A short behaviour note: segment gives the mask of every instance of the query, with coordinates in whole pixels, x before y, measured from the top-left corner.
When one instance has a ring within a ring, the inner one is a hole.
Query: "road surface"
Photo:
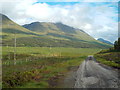
[[[118,72],[117,70],[113,70],[112,68],[105,66],[104,67],[99,64],[100,63],[95,62],[95,60],[93,56],[88,56],[88,58],[81,64],[76,73],[76,79],[75,83],[74,88],[119,88],[119,84],[120,86],[118,76]]]

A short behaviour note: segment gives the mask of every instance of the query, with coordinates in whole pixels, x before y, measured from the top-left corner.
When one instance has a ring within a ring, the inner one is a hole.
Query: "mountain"
[[[102,38],[98,38],[97,40],[107,44],[113,45],[114,44],[109,41],[105,40]]]
[[[2,24],[0,24],[0,28],[2,28],[2,32],[0,32],[0,35],[2,35],[2,39],[8,39],[9,38],[9,39],[12,38],[13,34],[16,34],[16,36],[19,35],[38,35],[36,33],[29,30],[17,24],[8,18],[7,16],[0,14],[0,17],[2,17]],[[10,36],[11,36],[12,37],[10,37]],[[7,37],[8,37],[8,38],[7,38]]]
[[[14,38],[16,38],[17,42],[17,46],[22,46],[22,47],[26,46],[37,47],[67,47],[84,48],[107,48],[112,47],[109,45],[96,40],[85,32],[83,30],[71,27],[67,25],[60,23],[41,22],[35,22],[21,26],[14,22],[6,16],[1,14],[0,15],[2,18],[2,25],[0,25],[0,28],[2,28],[2,32],[0,33],[0,37],[2,37],[2,45],[5,46],[10,45],[8,46],[13,46],[14,44]]]
[[[50,23],[50,22],[48,22],[46,23],[46,22],[34,22],[30,24],[23,25],[23,27],[27,28],[28,29],[33,31],[36,31],[36,32],[46,32],[46,31],[49,32],[52,31],[52,32],[56,32],[56,31],[60,33],[62,32],[64,32],[64,33],[77,33],[75,32],[75,28],[65,25],[61,23]],[[81,30],[83,33],[84,31]],[[79,30],[80,30],[80,29]]]
[[[34,22],[30,24],[23,25],[23,27],[28,29],[32,31],[38,32],[39,33],[48,35],[60,38],[61,39],[62,38],[69,39],[71,39],[69,38],[74,39],[72,38],[77,39],[88,41],[94,41],[95,39],[90,36],[82,30],[78,29],[65,25],[61,23],[54,23],[46,22],[48,23],[44,22]]]
[[[3,31],[1,32],[8,33],[20,33],[24,34],[25,32],[25,34],[30,33],[34,33],[32,32],[31,31],[27,29],[22,27],[11,20],[6,16],[1,14],[0,13],[0,17],[2,17],[2,26],[0,25],[1,26]]]

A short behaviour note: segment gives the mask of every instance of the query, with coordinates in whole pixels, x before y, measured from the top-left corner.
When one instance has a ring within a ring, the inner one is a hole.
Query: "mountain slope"
[[[107,44],[113,45],[114,44],[109,41],[105,40],[102,38],[98,38],[97,40]]]
[[[2,18],[2,23],[3,21],[1,28],[2,26],[1,38],[2,36],[3,44],[1,45],[6,46],[6,45],[13,46],[14,44],[14,39],[16,35],[17,42],[17,46],[24,46],[41,47],[68,47],[85,48],[107,48],[112,46],[105,44],[96,40],[89,35],[83,31],[79,29],[74,28],[63,24],[61,23],[47,23],[43,22],[43,23],[38,22],[34,22],[30,24],[24,25],[23,27],[17,24],[11,20],[6,16],[1,14]]]
[[[12,32],[17,33],[23,33],[28,34],[26,33],[30,34],[28,33],[34,33],[32,32],[31,31],[27,29],[22,27],[11,20],[6,16],[1,14],[0,13],[0,17],[2,17],[2,32],[9,33],[14,33]]]
[[[0,28],[2,28],[2,32],[0,32],[0,36],[1,36],[3,40],[6,40],[14,38],[14,34],[16,34],[16,37],[24,37],[25,36],[26,38],[26,34],[28,37],[30,35],[34,35],[32,36],[37,35],[38,35],[38,34],[23,27],[22,27],[11,20],[6,16],[2,14],[0,14],[0,17],[2,17],[2,25],[1,23]]]
[[[87,41],[95,41],[95,39],[90,36],[82,30],[78,29],[65,25],[61,23],[53,23],[39,22],[32,22],[34,23],[24,25],[22,26],[32,31],[34,31],[40,33],[46,34],[47,36],[50,35],[48,36],[58,37],[58,38],[62,37],[66,39],[74,38]]]

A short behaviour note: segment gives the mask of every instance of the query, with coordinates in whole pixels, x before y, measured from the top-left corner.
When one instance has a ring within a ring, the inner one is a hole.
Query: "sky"
[[[0,1],[0,6],[2,6],[2,10],[0,10],[0,13],[7,15],[10,19],[17,23],[21,25],[28,24],[32,22],[37,22],[35,21],[44,22],[54,22],[52,23],[60,22],[67,25],[84,30],[86,32],[90,35],[96,39],[99,38],[103,38],[112,42],[115,42],[113,41],[117,40],[118,34],[118,0],[66,0],[66,2],[62,0],[51,0],[51,2],[50,2],[47,0],[16,0],[9,2],[6,0],[2,1]]]

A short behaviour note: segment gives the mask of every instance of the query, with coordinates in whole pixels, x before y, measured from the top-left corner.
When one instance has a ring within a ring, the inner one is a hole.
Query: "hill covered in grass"
[[[58,23],[40,22],[34,22],[30,24],[28,24],[21,26],[9,19],[7,16],[0,14],[0,15],[2,18],[2,25],[0,27],[2,28],[2,32],[0,33],[0,37],[1,35],[3,41],[2,44],[4,46],[14,46],[14,38],[16,38],[17,42],[17,46],[22,46],[22,47],[26,46],[31,47],[67,47],[84,48],[108,48],[112,46],[98,41],[96,40],[85,32],[83,30],[74,28],[63,24],[62,23]]]
[[[56,37],[62,39],[60,38],[64,38],[66,40],[72,39],[76,39],[88,41],[94,41],[95,39],[90,36],[82,30],[80,29],[75,28],[65,25],[61,23],[57,23],[43,22],[35,22],[28,24],[22,26],[24,27],[32,31],[33,31],[44,34],[48,36]]]

